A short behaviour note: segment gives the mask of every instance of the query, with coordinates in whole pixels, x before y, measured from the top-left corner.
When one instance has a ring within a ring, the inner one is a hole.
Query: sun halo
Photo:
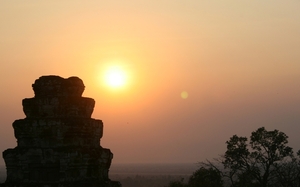
[[[126,83],[126,76],[125,71],[118,67],[110,67],[105,73],[105,81],[106,85],[112,88],[118,88],[123,87]]]

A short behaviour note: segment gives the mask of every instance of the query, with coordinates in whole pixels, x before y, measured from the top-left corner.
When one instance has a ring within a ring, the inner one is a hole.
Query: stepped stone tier
[[[100,140],[103,134],[103,124],[101,120],[91,118],[95,102],[93,98],[81,97],[85,87],[82,80],[77,77],[72,77],[65,79],[58,76],[41,76],[32,86],[36,97],[23,99],[23,108],[26,118],[17,120],[13,123],[14,132],[17,142],[17,146],[12,149],[8,149],[3,152],[3,156],[7,170],[7,178],[4,184],[0,186],[11,187],[121,187],[120,183],[109,179],[108,174],[113,155],[110,150],[100,146]]]

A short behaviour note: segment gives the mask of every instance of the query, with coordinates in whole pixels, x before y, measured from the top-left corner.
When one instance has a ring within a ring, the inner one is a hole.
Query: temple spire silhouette
[[[34,98],[26,98],[22,100],[23,108],[26,118],[17,120],[13,122],[14,133],[17,140],[17,146],[12,149],[8,149],[3,152],[3,156],[7,170],[7,177],[5,183],[0,185],[7,187],[120,187],[121,183],[110,180],[108,174],[113,156],[112,152],[108,149],[101,147],[100,143],[103,133],[103,124],[101,120],[91,118],[95,103],[94,99],[91,98],[81,97],[85,87],[82,80],[77,77],[72,77],[65,79],[58,76],[51,75],[49,76],[43,76],[36,80],[32,86],[35,94]]]

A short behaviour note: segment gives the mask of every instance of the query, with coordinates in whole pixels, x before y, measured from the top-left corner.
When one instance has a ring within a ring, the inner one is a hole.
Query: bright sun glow
[[[105,74],[105,81],[108,86],[115,88],[121,87],[125,85],[126,81],[126,76],[124,71],[119,67],[112,67],[108,69]]]

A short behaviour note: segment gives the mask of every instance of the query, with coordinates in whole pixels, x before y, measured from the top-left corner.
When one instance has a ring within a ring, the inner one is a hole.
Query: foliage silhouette
[[[236,173],[239,179],[239,183],[241,183],[244,174],[252,178],[252,182],[257,186],[265,187],[269,185],[272,181],[273,174],[275,170],[275,166],[278,166],[277,162],[283,161],[283,159],[288,157],[293,158],[293,152],[291,147],[287,146],[288,140],[288,136],[284,133],[277,130],[267,131],[263,126],[252,133],[250,137],[250,142],[248,145],[246,137],[239,137],[236,135],[230,138],[230,140],[226,142],[227,146],[227,151],[225,152],[223,164],[225,168],[229,168],[231,171],[231,173]],[[245,181],[248,183],[250,181]]]
[[[204,162],[200,162],[200,167],[190,178],[189,182],[185,187],[202,187],[200,186],[215,187],[227,186],[234,187],[300,187],[300,151],[297,152],[297,157],[293,153],[293,149],[287,145],[288,141],[288,136],[284,133],[277,130],[269,131],[262,127],[251,133],[250,141],[245,137],[234,135],[227,141],[226,140],[227,149],[224,155],[212,161],[208,160]]]
[[[171,181],[167,187],[188,187],[183,181],[183,179],[179,180]]]
[[[221,187],[223,186],[222,177],[219,171],[218,171],[213,168],[207,168],[201,167],[193,173],[193,174],[190,178],[188,184],[189,187]]]

